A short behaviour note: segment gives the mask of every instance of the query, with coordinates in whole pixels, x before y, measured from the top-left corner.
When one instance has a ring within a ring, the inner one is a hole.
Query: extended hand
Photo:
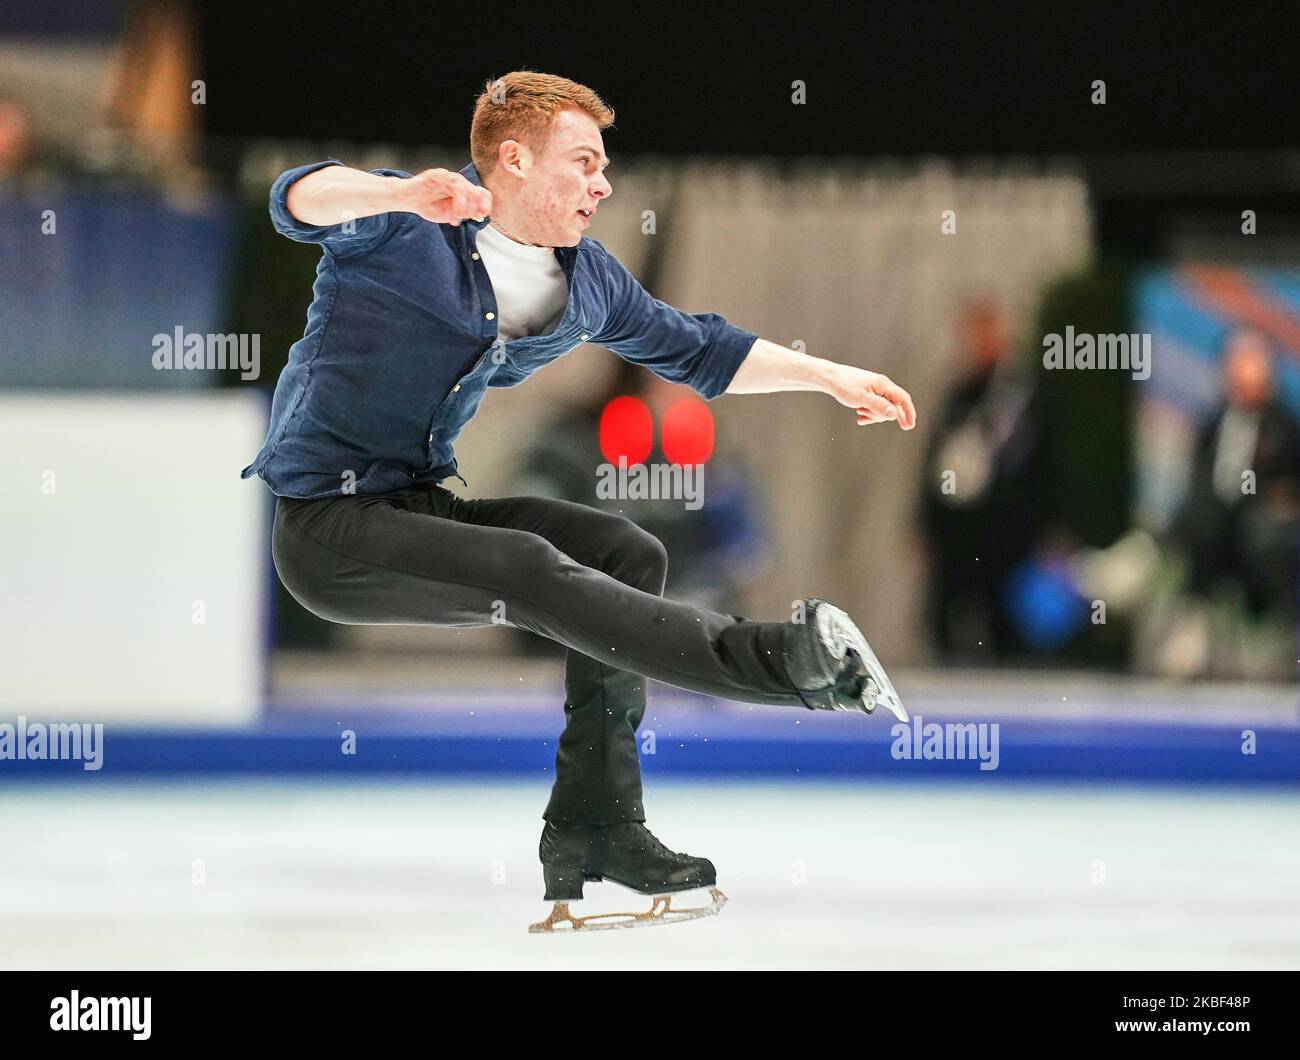
[[[857,411],[858,426],[893,420],[904,430],[912,430],[916,422],[915,408],[909,394],[885,375],[846,365],[836,364],[831,371],[826,390],[840,403]]]

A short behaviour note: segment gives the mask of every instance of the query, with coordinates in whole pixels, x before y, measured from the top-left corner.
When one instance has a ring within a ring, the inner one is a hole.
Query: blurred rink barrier
[[[262,396],[252,391],[185,394],[0,392],[0,546],[5,553],[0,624],[4,679],[0,684],[0,721],[45,721],[187,727],[247,725],[261,713],[268,637],[266,532],[269,508],[264,491],[248,489],[232,468],[242,454],[255,452],[264,437],[266,410]]]

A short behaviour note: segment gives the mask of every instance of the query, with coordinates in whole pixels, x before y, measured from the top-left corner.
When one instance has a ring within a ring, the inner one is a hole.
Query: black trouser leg
[[[605,824],[645,820],[637,732],[646,708],[646,679],[641,675],[596,660],[571,647],[565,657],[565,727],[559,739],[556,758],[556,778],[544,818],[558,822]],[[627,519],[578,504],[522,497],[464,502],[454,508],[459,518],[481,525],[505,526],[539,535],[570,558],[644,592],[662,596],[667,573],[668,557],[660,541]]]
[[[544,818],[551,821],[602,824],[645,820],[637,731],[646,709],[646,677],[599,661],[573,648],[567,648],[565,663],[565,726],[558,743],[555,781]],[[512,503],[515,516],[535,511],[536,523],[519,527],[540,534],[570,557],[642,591],[661,597],[666,579],[668,558],[661,542],[629,521],[585,507],[522,500]]]
[[[436,486],[380,496],[278,501],[272,550],[281,580],[302,605],[328,620],[345,623],[474,626],[503,622],[547,636],[571,649],[566,674],[566,730],[560,746],[556,788],[546,815],[587,818],[600,823],[643,819],[635,731],[644,710],[644,676],[695,691],[740,701],[803,706],[786,678],[780,655],[785,623],[757,623],[664,599],[662,547],[627,520],[570,503],[527,498],[465,501]]]

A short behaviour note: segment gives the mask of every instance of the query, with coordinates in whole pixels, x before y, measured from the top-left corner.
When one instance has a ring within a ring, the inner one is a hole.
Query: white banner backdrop
[[[269,493],[259,480],[241,481],[238,473],[262,445],[266,423],[265,400],[250,391],[183,396],[0,392],[0,721],[24,715],[33,720],[190,726],[247,724],[258,715],[264,687],[269,549]]]

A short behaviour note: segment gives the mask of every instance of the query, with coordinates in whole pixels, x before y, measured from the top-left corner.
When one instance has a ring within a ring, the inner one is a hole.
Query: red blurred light
[[[711,456],[714,446],[715,435],[713,418],[710,410],[702,399],[694,397],[683,397],[669,406],[663,416],[661,446],[665,457],[670,463],[685,466],[705,463]]]
[[[635,396],[620,396],[608,402],[601,414],[599,432],[600,447],[604,457],[609,463],[617,465],[622,458],[629,466],[644,462],[652,450],[654,425],[652,414],[645,402]]]

